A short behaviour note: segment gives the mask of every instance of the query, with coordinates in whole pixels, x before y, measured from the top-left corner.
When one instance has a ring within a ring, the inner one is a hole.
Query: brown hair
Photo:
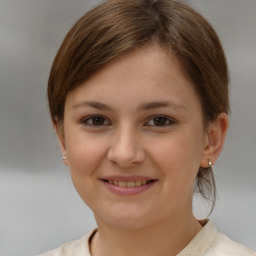
[[[64,117],[64,107],[67,94],[78,86],[105,64],[114,58],[137,47],[152,43],[160,44],[177,57],[186,77],[191,80],[199,97],[202,107],[205,126],[216,119],[221,112],[229,113],[228,84],[228,70],[225,56],[219,38],[210,24],[199,14],[187,5],[176,1],[168,0],[110,0],[102,3],[88,12],[76,22],[66,36],[54,60],[48,81],[48,96],[50,112],[53,123],[61,125]],[[212,210],[215,202],[216,191],[213,173],[211,168],[204,168],[200,167],[196,182],[197,188],[203,198],[212,199]]]

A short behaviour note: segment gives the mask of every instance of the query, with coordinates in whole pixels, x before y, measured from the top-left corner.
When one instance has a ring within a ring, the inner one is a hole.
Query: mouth
[[[154,181],[154,180],[150,179],[152,180],[145,180],[147,179],[132,181],[126,181],[128,182],[124,181],[112,180],[107,180],[103,179],[103,181],[109,183],[107,184],[111,184],[115,186],[124,187],[140,187],[148,184]]]
[[[130,177],[118,176],[112,176],[110,177],[105,177],[101,180],[109,190],[115,193],[115,194],[127,196],[130,195],[134,195],[139,194],[147,190],[153,186],[157,181],[156,179],[148,178],[150,177],[134,176]]]

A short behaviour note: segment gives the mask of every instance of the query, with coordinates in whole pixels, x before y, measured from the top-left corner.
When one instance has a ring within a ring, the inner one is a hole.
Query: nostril
[[[139,143],[138,138],[134,135],[134,131],[126,131],[128,130],[121,132],[123,133],[118,135],[120,136],[113,137],[112,144],[109,149],[107,155],[107,159],[113,163],[118,165],[121,167],[129,167],[143,162],[145,158],[144,150],[143,149]]]
[[[137,163],[141,162],[142,158],[140,155],[140,153],[135,151],[136,152],[129,152],[122,150],[124,151],[118,151],[114,152],[113,149],[111,152],[110,150],[107,156],[108,160],[111,161],[111,162],[123,167],[128,167]]]

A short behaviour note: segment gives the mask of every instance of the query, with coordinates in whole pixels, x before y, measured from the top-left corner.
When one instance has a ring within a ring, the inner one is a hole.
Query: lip
[[[157,181],[157,180],[147,176],[107,176],[103,178],[100,178],[101,182],[112,192],[119,195],[126,196],[136,195],[141,193],[147,190],[153,186]],[[147,184],[136,187],[123,187],[108,183],[108,180],[112,181],[127,182],[143,181],[144,180],[149,181]]]
[[[112,176],[105,176],[99,179],[104,180],[114,180],[124,182],[128,182],[140,180],[157,180],[153,178],[148,176],[137,176],[139,175],[131,176],[120,176],[114,175]]]

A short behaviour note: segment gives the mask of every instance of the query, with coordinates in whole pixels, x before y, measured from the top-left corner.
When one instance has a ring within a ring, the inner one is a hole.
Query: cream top
[[[218,232],[213,223],[209,220],[199,221],[204,227],[200,231],[192,240],[177,256],[241,256],[256,256],[254,252],[248,248],[240,244],[233,241],[225,235]],[[73,241],[63,245],[56,249],[39,255],[40,256],[91,256],[89,249],[89,244],[91,237],[98,231],[96,229],[77,240]]]

